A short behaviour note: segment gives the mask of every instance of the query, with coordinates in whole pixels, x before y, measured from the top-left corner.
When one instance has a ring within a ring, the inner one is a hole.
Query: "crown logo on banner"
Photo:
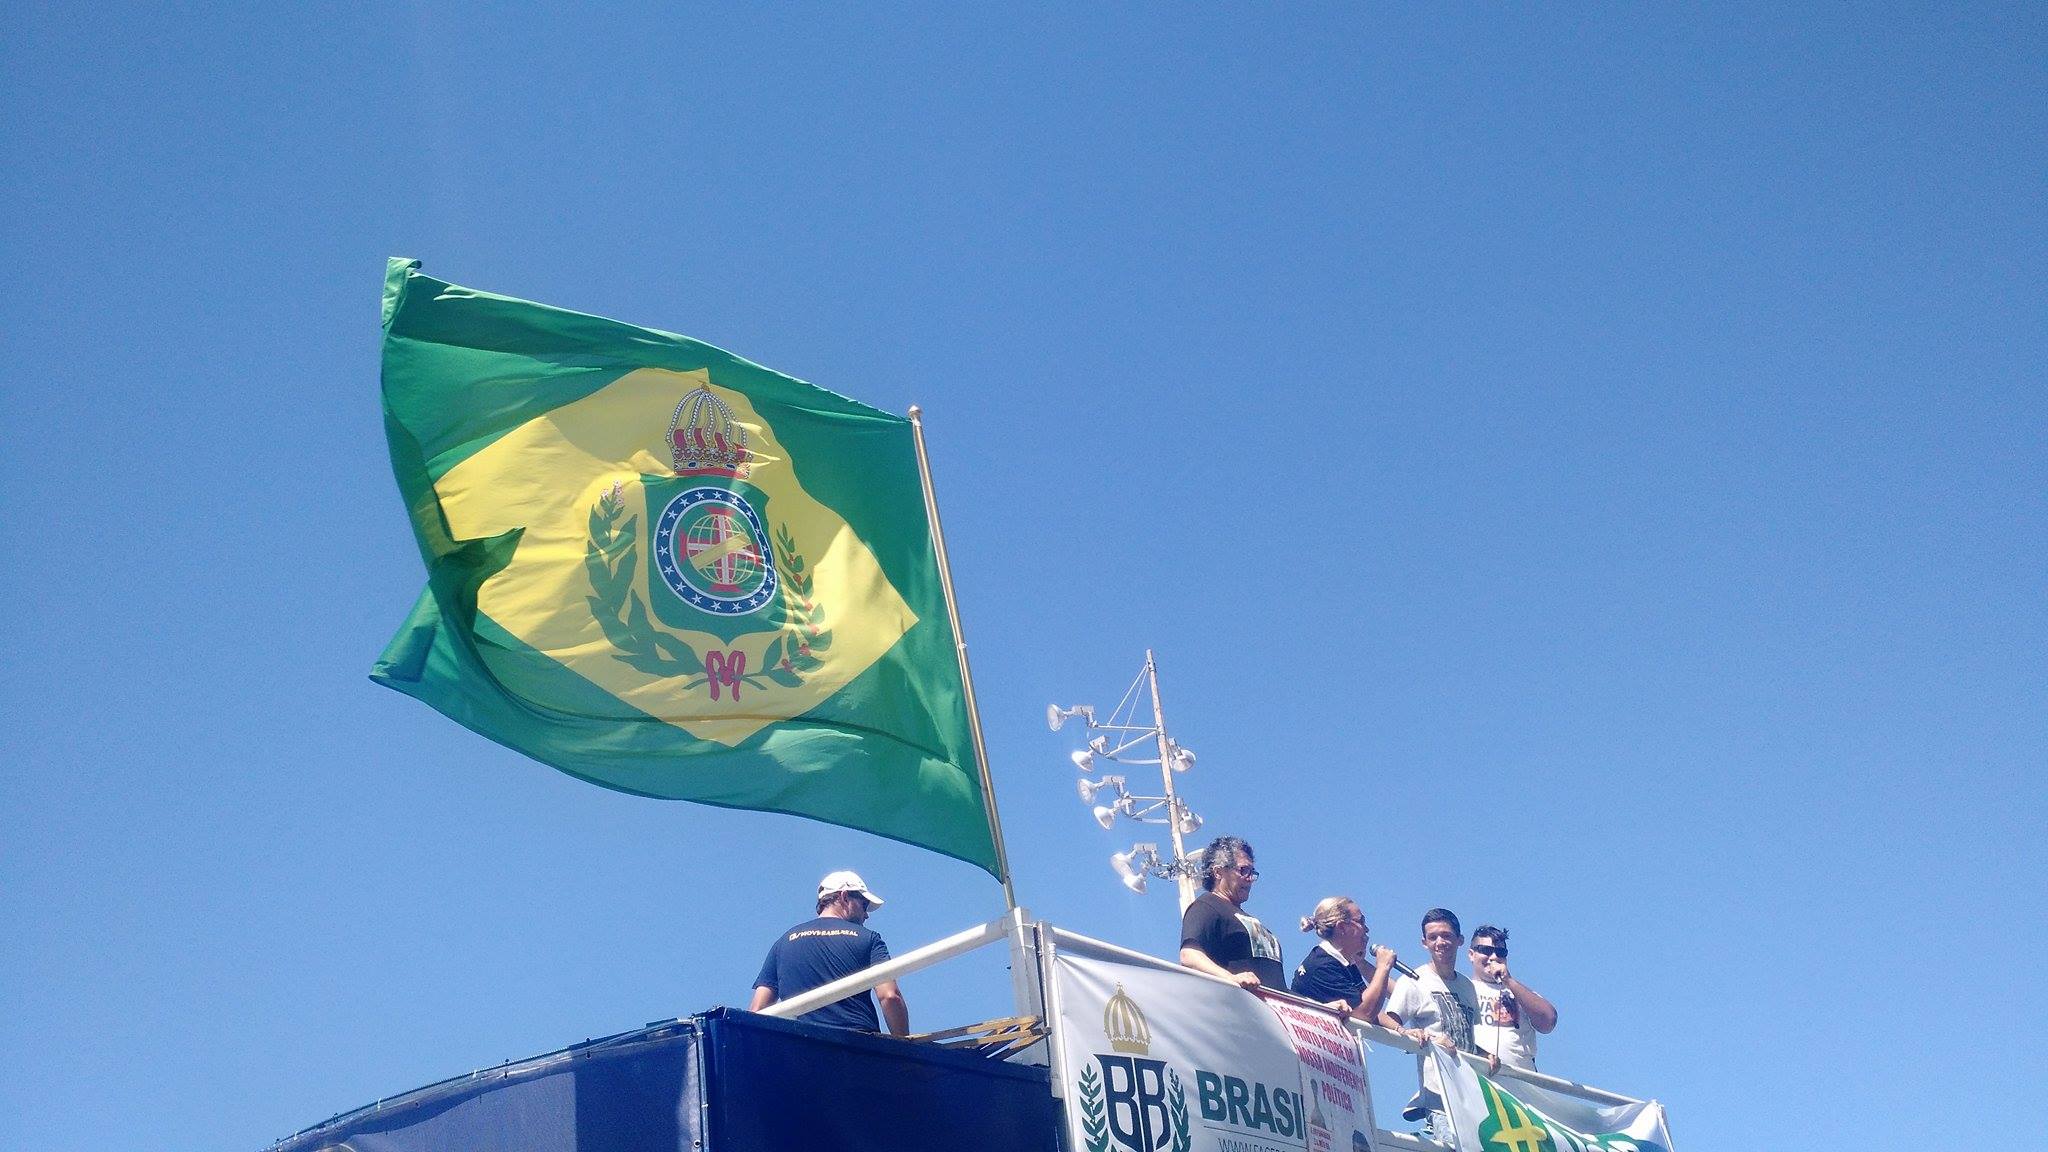
[[[1127,1054],[1148,1055],[1152,1037],[1143,1013],[1135,1001],[1127,994],[1119,982],[1114,993],[1104,1007],[1104,1031],[1113,1051]]]
[[[671,420],[669,435],[673,468],[678,476],[724,476],[730,478],[745,478],[750,471],[751,461],[746,427],[737,421],[731,408],[707,389],[700,387],[685,396],[676,408]]]

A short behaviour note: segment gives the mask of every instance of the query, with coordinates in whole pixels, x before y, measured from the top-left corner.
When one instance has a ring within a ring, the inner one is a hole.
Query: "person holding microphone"
[[[1472,1037],[1479,1048],[1511,1068],[1535,1070],[1537,1035],[1551,1033],[1558,1022],[1558,1013],[1553,1004],[1511,974],[1508,965],[1508,930],[1491,925],[1480,925],[1474,929],[1468,954],[1472,967],[1478,1007]]]
[[[1300,928],[1321,938],[1296,969],[1289,989],[1294,995],[1327,1004],[1361,1021],[1376,1021],[1387,996],[1396,959],[1394,951],[1384,946],[1369,949],[1369,928],[1356,902],[1347,897],[1333,896],[1318,902],[1310,916],[1301,919]]]

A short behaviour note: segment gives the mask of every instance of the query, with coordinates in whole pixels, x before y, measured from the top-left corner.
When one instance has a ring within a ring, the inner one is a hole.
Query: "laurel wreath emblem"
[[[1078,1082],[1084,1140],[1089,1152],[1107,1152],[1110,1142],[1102,1082],[1094,1066],[1090,1064],[1082,1073]],[[1171,1152],[1190,1152],[1192,1145],[1190,1119],[1186,1103],[1184,1084],[1173,1069],[1169,1068],[1167,1104],[1172,1131]]]
[[[633,584],[639,545],[636,516],[627,516],[622,485],[615,482],[591,510],[584,566],[593,592],[585,601],[614,648],[615,658],[650,676],[682,679],[685,691],[704,685],[711,677],[705,661],[686,641],[656,624]],[[778,527],[772,552],[780,576],[785,626],[769,644],[759,669],[745,672],[736,681],[758,689],[773,684],[794,688],[823,665],[816,653],[829,649],[832,640],[823,609],[814,599],[812,575],[786,524]]]
[[[1105,1106],[1102,1096],[1102,1081],[1091,1064],[1084,1071],[1079,1080],[1083,1133],[1088,1152],[1106,1152],[1110,1144]]]

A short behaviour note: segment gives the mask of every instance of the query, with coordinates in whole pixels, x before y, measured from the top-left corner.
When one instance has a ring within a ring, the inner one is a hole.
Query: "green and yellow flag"
[[[429,585],[371,673],[374,680],[415,697],[477,732],[581,779],[634,794],[801,815],[919,845],[999,872],[909,422],[683,337],[451,285],[420,274],[418,261],[391,260],[384,297],[383,397],[390,454],[429,573]]]

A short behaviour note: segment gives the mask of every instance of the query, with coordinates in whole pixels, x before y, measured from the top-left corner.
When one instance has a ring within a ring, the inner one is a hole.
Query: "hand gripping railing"
[[[1482,1055],[1460,1051],[1455,1054],[1475,1069],[1494,1079],[1512,1078],[1602,1105],[1629,1105],[1643,1102],[1637,1099],[1567,1079],[1527,1069],[1514,1068],[1504,1063],[1496,1070],[1489,1070],[1489,1061]],[[1414,1054],[1423,1051],[1423,1043],[1412,1040],[1402,1033],[1373,1024],[1352,1020],[1347,1025],[1369,1042]]]

